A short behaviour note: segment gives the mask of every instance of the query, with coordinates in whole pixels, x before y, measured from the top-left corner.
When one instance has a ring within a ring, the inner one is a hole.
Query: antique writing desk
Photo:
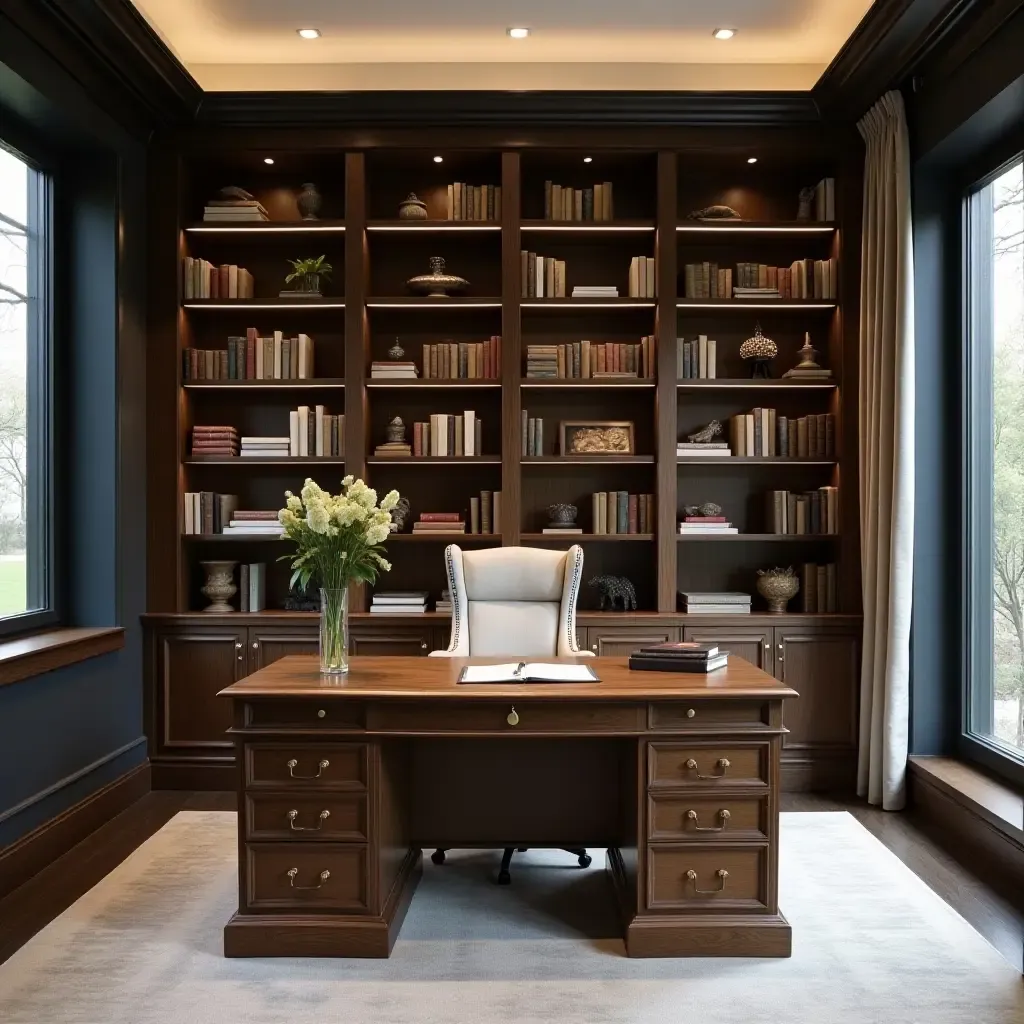
[[[791,929],[778,908],[778,810],[782,701],[796,692],[738,657],[712,676],[629,671],[624,658],[587,658],[600,683],[459,686],[455,681],[467,659],[354,658],[350,674],[341,683],[319,675],[317,658],[284,658],[221,691],[233,700],[238,779],[239,909],[224,928],[226,956],[388,956],[421,874],[422,849],[507,846],[608,847],[608,873],[620,907],[627,953],[632,956],[789,956]]]

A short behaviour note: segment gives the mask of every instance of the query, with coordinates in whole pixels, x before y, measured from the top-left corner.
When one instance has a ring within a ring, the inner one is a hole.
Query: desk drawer
[[[326,793],[322,795],[295,794],[291,795],[265,794],[246,794],[246,839],[253,840],[367,842],[366,807],[366,795],[362,793]]]
[[[402,733],[431,732],[492,732],[512,735],[518,733],[636,733],[644,731],[645,711],[644,706],[632,704],[576,702],[572,704],[535,702],[527,700],[503,700],[490,702],[445,702],[446,706],[408,702],[373,705],[368,711],[367,726],[371,731],[390,731]]]
[[[245,785],[252,788],[271,787],[282,789],[327,789],[331,788],[354,789],[365,789],[367,774],[367,752],[365,744],[293,743],[250,743],[245,745]]]
[[[768,783],[770,747],[767,743],[726,743],[671,743],[653,742],[649,744],[648,763],[648,785],[655,788],[751,786],[763,786]]]
[[[653,703],[649,706],[649,718],[650,728],[655,731],[685,730],[689,731],[726,726],[748,726],[753,728],[769,725],[769,704],[765,702],[718,699],[709,701],[695,700],[687,702]]]
[[[648,811],[647,834],[651,841],[701,840],[722,842],[732,839],[767,840],[768,820],[767,796],[683,796],[653,793],[648,796]]]
[[[768,848],[764,846],[734,847],[693,844],[674,848],[650,847],[648,853],[647,905],[650,910],[672,910],[763,911],[768,909]]]
[[[336,699],[319,701],[269,700],[247,702],[244,707],[244,721],[247,728],[307,728],[311,730],[363,730],[364,710],[362,705]]]
[[[290,910],[312,908],[351,913],[365,913],[368,909],[367,878],[367,851],[365,847],[324,844],[247,844],[247,907],[252,910]]]

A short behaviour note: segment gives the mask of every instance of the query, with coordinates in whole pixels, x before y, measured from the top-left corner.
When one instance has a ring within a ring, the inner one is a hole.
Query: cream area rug
[[[783,814],[781,904],[794,929],[794,956],[788,960],[719,959],[635,960],[626,959],[616,932],[611,895],[597,858],[585,872],[566,853],[538,851],[515,857],[511,888],[492,884],[499,853],[456,851],[441,868],[429,862],[390,960],[223,959],[220,932],[236,903],[235,818],[228,812],[181,812],[118,868],[0,967],[0,1020],[7,1024],[564,1024],[862,1024],[1007,1024],[1024,1021],[1024,987],[1020,974],[846,812]]]

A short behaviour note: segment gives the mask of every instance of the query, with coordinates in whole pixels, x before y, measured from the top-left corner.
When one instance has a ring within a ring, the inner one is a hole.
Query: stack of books
[[[737,299],[778,299],[782,297],[778,288],[760,287],[748,287],[738,286],[733,288],[733,297]]]
[[[204,222],[212,222],[217,221],[234,223],[255,222],[263,222],[269,220],[268,212],[259,201],[251,197],[247,198],[230,198],[226,197],[211,199],[205,205],[203,218]]]
[[[182,292],[184,300],[201,299],[253,299],[254,280],[250,272],[236,265],[222,265],[218,267],[202,258],[182,257]]]
[[[704,674],[725,667],[728,662],[728,653],[720,651],[717,645],[692,642],[668,642],[638,649],[630,655],[628,665],[631,670],[697,673]]]
[[[191,451],[193,456],[217,458],[232,457],[239,455],[239,439],[236,428],[229,426],[197,426],[192,427]]]
[[[414,379],[418,377],[419,371],[414,361],[372,361],[371,366],[371,379]]]
[[[286,436],[242,436],[241,441],[241,456],[253,458],[286,458],[290,456],[290,438]]]
[[[572,297],[577,298],[617,298],[619,293],[617,286],[581,285],[575,285],[572,292]]]
[[[418,614],[427,611],[427,592],[401,591],[379,591],[373,593],[370,612],[376,614]]]
[[[435,611],[439,613],[448,614],[452,614],[452,608],[451,593],[449,589],[446,589],[441,592],[441,597],[435,603]]]
[[[470,533],[489,535],[501,532],[501,491],[491,491],[485,490],[480,492],[479,497],[470,497]]]
[[[438,457],[474,457],[482,454],[482,423],[473,410],[467,410],[462,415],[432,414],[429,421],[417,422],[413,424],[412,454],[417,457],[427,456]]]
[[[705,335],[701,335],[691,342],[677,337],[677,379],[717,379],[717,343],[715,339],[710,339]]]
[[[800,494],[784,490],[768,491],[766,518],[773,534],[799,535],[839,534],[839,513],[838,486],[824,486],[815,490]]]
[[[284,533],[284,529],[278,519],[278,512],[271,510],[238,510],[233,513],[226,526],[222,529],[221,533],[239,536],[249,536],[269,538],[280,538]]]
[[[608,377],[626,377],[650,379],[655,378],[655,336],[645,336],[637,343],[593,343],[587,340],[557,344],[527,344],[527,361],[526,374],[527,378],[570,379],[586,379]]]
[[[261,612],[265,610],[266,604],[265,592],[266,588],[266,563],[243,563],[240,567],[240,582],[239,591],[241,612]]]
[[[237,514],[238,496],[204,491],[205,492],[185,492],[183,496],[183,533],[187,535],[210,535],[224,532],[223,525],[230,522]]]
[[[738,530],[723,516],[685,516],[678,526],[679,535],[709,535],[738,534]]]
[[[733,453],[729,443],[716,441],[710,442],[701,442],[679,441],[677,445],[677,457],[685,456],[710,457],[731,457]]]
[[[613,182],[596,183],[593,187],[578,189],[556,184],[549,180],[544,182],[544,219],[559,221],[613,221]]]
[[[301,406],[289,413],[289,437],[288,454],[294,457],[314,456],[336,458],[344,456],[345,434],[345,414],[328,414],[322,404],[313,407]]]
[[[681,592],[680,597],[686,612],[690,614],[749,614],[751,610],[751,595],[737,592]]]
[[[654,532],[655,512],[654,494],[631,494],[625,491],[611,491],[592,493],[592,533],[599,535],[630,534],[648,534]]]
[[[544,297],[566,297],[566,261],[540,256],[533,252],[521,250],[520,262],[521,276],[521,294],[523,298]]]
[[[411,457],[413,450],[411,445],[406,442],[387,442],[377,445],[374,450],[375,457],[386,458],[400,458]]]
[[[447,219],[459,221],[501,221],[501,185],[473,185],[457,182],[447,185]]]
[[[423,344],[423,378],[430,379],[501,379],[501,336],[492,336],[489,340],[482,342],[447,342]]]
[[[631,259],[628,280],[628,293],[630,297],[652,298],[656,297],[656,261],[654,257],[636,256]]]
[[[296,338],[286,338],[281,331],[274,331],[273,336],[259,337],[255,328],[249,328],[245,337],[235,336],[227,338],[227,350],[205,350],[190,348],[183,350],[183,381],[212,380],[308,379],[313,377],[313,343],[309,336],[300,333]]]
[[[466,530],[466,524],[461,513],[435,512],[425,512],[420,514],[418,520],[413,524],[412,533],[417,534],[464,534]]]

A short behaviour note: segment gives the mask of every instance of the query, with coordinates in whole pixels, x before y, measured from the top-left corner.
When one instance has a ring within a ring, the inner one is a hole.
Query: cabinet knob
[[[592,651],[597,653],[598,649],[598,644],[593,644],[592,647]]]
[[[235,644],[235,648],[239,650],[243,648],[243,644],[240,642],[236,642]]]
[[[421,650],[426,650],[428,649],[428,645],[426,642],[422,642],[420,646]]]
[[[513,705],[510,711],[506,718],[507,723],[513,727],[519,724],[520,718]]]
[[[696,716],[696,710],[692,708],[688,708],[686,712],[686,716],[689,720]]]
[[[764,650],[766,651],[770,650],[770,644],[766,641],[764,644]]]
[[[252,646],[254,650],[255,649],[258,649],[259,645],[258,642],[253,642]]]
[[[326,717],[326,709],[319,709],[317,712],[317,717],[321,719]]]
[[[778,651],[781,652],[784,650],[782,642],[777,645]]]

